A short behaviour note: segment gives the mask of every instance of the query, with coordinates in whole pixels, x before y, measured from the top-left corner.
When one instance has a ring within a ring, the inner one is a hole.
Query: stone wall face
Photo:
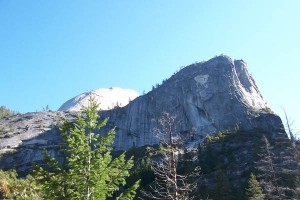
[[[282,123],[278,116],[266,112],[267,106],[244,62],[242,61],[233,61],[229,58],[225,56],[221,56],[204,63],[193,64],[184,68],[155,89],[131,102],[127,107],[117,110],[100,113],[104,116],[110,117],[110,119],[118,129],[117,139],[115,143],[116,149],[128,149],[134,144],[138,146],[157,143],[158,141],[152,130],[158,126],[158,120],[162,115],[163,112],[167,112],[177,117],[178,123],[178,131],[188,133],[193,131],[199,137],[219,131],[229,129],[250,130],[256,128],[263,128],[269,131],[282,128]],[[261,115],[270,116],[262,118]]]

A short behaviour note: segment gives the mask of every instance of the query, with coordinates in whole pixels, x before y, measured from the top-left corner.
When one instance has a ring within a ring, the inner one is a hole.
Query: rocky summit
[[[183,68],[161,84],[157,84],[151,91],[132,100],[124,107],[116,106],[112,109],[100,112],[101,117],[109,117],[109,125],[106,129],[116,127],[116,137],[114,145],[116,150],[126,150],[134,146],[152,145],[159,142],[152,130],[158,127],[160,118],[164,111],[177,118],[178,122],[177,131],[187,138],[186,145],[197,145],[206,135],[225,130],[246,131],[258,129],[275,135],[278,130],[283,130],[281,119],[268,108],[252,76],[249,72],[246,63],[242,60],[234,60],[226,56],[218,56],[206,62],[196,63]],[[19,171],[26,171],[32,161],[38,161],[42,159],[42,151],[45,147],[54,157],[57,153],[60,141],[60,133],[58,129],[61,122],[61,117],[65,117],[72,121],[76,116],[78,112],[66,111],[59,111],[55,112],[40,112],[21,114],[0,120],[0,169],[15,168]]]

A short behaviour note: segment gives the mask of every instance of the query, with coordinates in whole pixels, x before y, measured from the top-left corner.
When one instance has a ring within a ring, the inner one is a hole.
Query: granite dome
[[[59,111],[80,111],[81,108],[88,105],[88,101],[89,95],[93,96],[95,99],[99,104],[99,110],[108,110],[112,109],[116,107],[122,107],[126,106],[129,102],[133,100],[140,95],[135,91],[131,89],[125,89],[117,87],[112,87],[110,88],[102,88],[83,93],[65,102],[58,110]]]

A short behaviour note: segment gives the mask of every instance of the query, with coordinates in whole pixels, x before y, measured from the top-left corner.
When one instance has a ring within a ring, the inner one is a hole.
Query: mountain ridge
[[[226,130],[241,131],[260,129],[274,136],[279,131],[285,131],[280,117],[270,112],[252,76],[248,71],[246,63],[240,60],[235,61],[227,56],[218,56],[206,62],[196,63],[185,67],[148,93],[134,99],[128,105],[108,110],[99,111],[101,118],[109,117],[108,127],[103,127],[99,135],[116,126],[115,150],[127,150],[131,148],[157,144],[158,140],[152,130],[158,127],[158,121],[164,111],[176,116],[178,121],[177,131],[181,133],[189,144],[193,139],[195,147],[208,134]],[[52,156],[57,156],[60,140],[60,133],[58,128],[61,124],[61,117],[65,117],[70,121],[74,120],[78,112],[68,111],[57,111],[55,112],[40,112],[18,115],[0,120],[0,169],[16,168],[20,171],[27,171],[32,161],[40,161],[42,157],[42,149],[47,149]]]

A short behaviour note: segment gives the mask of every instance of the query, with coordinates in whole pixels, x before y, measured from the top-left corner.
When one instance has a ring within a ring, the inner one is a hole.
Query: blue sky
[[[67,100],[81,93],[94,89],[115,86],[134,89],[141,94],[150,90],[152,86],[171,76],[179,68],[198,61],[208,60],[217,55],[224,54],[236,59],[242,59],[247,62],[249,69],[256,81],[264,98],[276,113],[281,114],[281,106],[285,107],[290,118],[295,121],[295,129],[300,130],[299,80],[300,26],[300,0],[267,0],[261,1],[231,0],[227,1],[207,0],[200,1],[152,0],[118,1],[112,0],[100,1],[52,0],[44,1],[30,0],[26,1],[20,0],[8,1],[0,0],[0,65],[1,69],[0,90],[0,104],[21,112],[27,112],[41,110],[49,104],[50,109],[55,110]]]

